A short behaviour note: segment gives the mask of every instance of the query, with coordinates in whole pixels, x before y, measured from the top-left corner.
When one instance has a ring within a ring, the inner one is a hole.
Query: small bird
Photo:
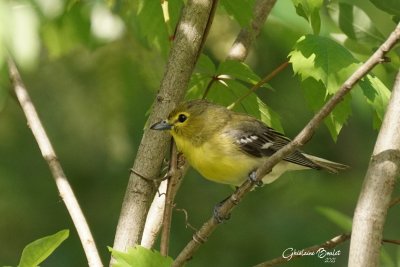
[[[168,130],[174,139],[178,150],[184,154],[190,165],[206,178],[214,182],[238,186],[242,184],[266,159],[291,141],[291,140],[252,116],[232,111],[223,106],[214,104],[205,100],[192,100],[181,104],[172,111],[167,118],[150,126],[154,130]],[[287,171],[307,169],[325,170],[332,173],[336,173],[349,167],[348,166],[310,155],[297,150],[273,167],[272,171],[262,178],[262,183],[270,183],[274,181]]]

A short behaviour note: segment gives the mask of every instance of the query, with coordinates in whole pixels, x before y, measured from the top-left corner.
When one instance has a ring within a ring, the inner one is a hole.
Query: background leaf
[[[323,3],[323,0],[292,0],[296,10],[296,13],[300,16],[306,19],[310,24],[313,30],[313,33],[317,35],[319,34],[321,25],[321,21],[320,17],[319,12]]]
[[[396,16],[400,16],[400,1],[396,0],[370,0],[376,7],[388,13]]]
[[[55,234],[41,238],[27,245],[24,249],[22,253],[20,261],[18,265],[20,267],[32,267],[37,266],[53,253],[53,252],[69,235],[69,230],[61,230]]]
[[[334,209],[327,207],[317,207],[316,209],[320,214],[324,216],[330,221],[334,223],[341,228],[346,231],[350,232],[352,227],[352,218],[345,214]]]
[[[246,27],[251,24],[250,23],[252,16],[252,11],[255,0],[221,0],[220,4],[223,6],[227,13],[231,16],[239,23],[241,27]]]
[[[374,115],[373,125],[375,129],[379,129],[382,122],[391,93],[387,87],[381,82],[379,78],[371,74],[367,75],[367,76],[360,80],[358,84],[361,88],[366,99],[368,104],[371,105]]]
[[[342,31],[349,38],[363,45],[370,47],[370,51],[372,51],[372,48],[379,44],[383,42],[384,37],[380,31],[376,28],[373,20],[359,7],[343,2],[330,2],[328,9],[330,14],[333,19]]]

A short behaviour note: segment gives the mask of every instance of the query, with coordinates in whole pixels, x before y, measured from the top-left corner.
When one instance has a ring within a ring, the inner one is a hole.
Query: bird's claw
[[[259,187],[263,186],[263,184],[262,180],[258,180],[257,178],[256,171],[252,171],[249,175],[249,178],[250,182],[254,184]]]

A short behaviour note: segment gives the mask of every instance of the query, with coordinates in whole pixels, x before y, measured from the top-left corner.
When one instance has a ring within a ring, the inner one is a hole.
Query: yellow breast
[[[238,186],[245,180],[250,172],[255,170],[262,162],[261,158],[252,157],[245,154],[233,145],[230,139],[215,136],[206,142],[198,146],[194,146],[191,142],[184,138],[182,138],[173,134],[178,150],[183,153],[193,168],[194,168],[206,178],[216,182]]]

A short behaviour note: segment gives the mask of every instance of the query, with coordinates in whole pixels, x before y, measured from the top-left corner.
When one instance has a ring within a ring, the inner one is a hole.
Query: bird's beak
[[[173,126],[166,121],[168,120],[163,120],[161,121],[156,123],[151,126],[150,129],[155,130],[170,130],[172,127]]]

